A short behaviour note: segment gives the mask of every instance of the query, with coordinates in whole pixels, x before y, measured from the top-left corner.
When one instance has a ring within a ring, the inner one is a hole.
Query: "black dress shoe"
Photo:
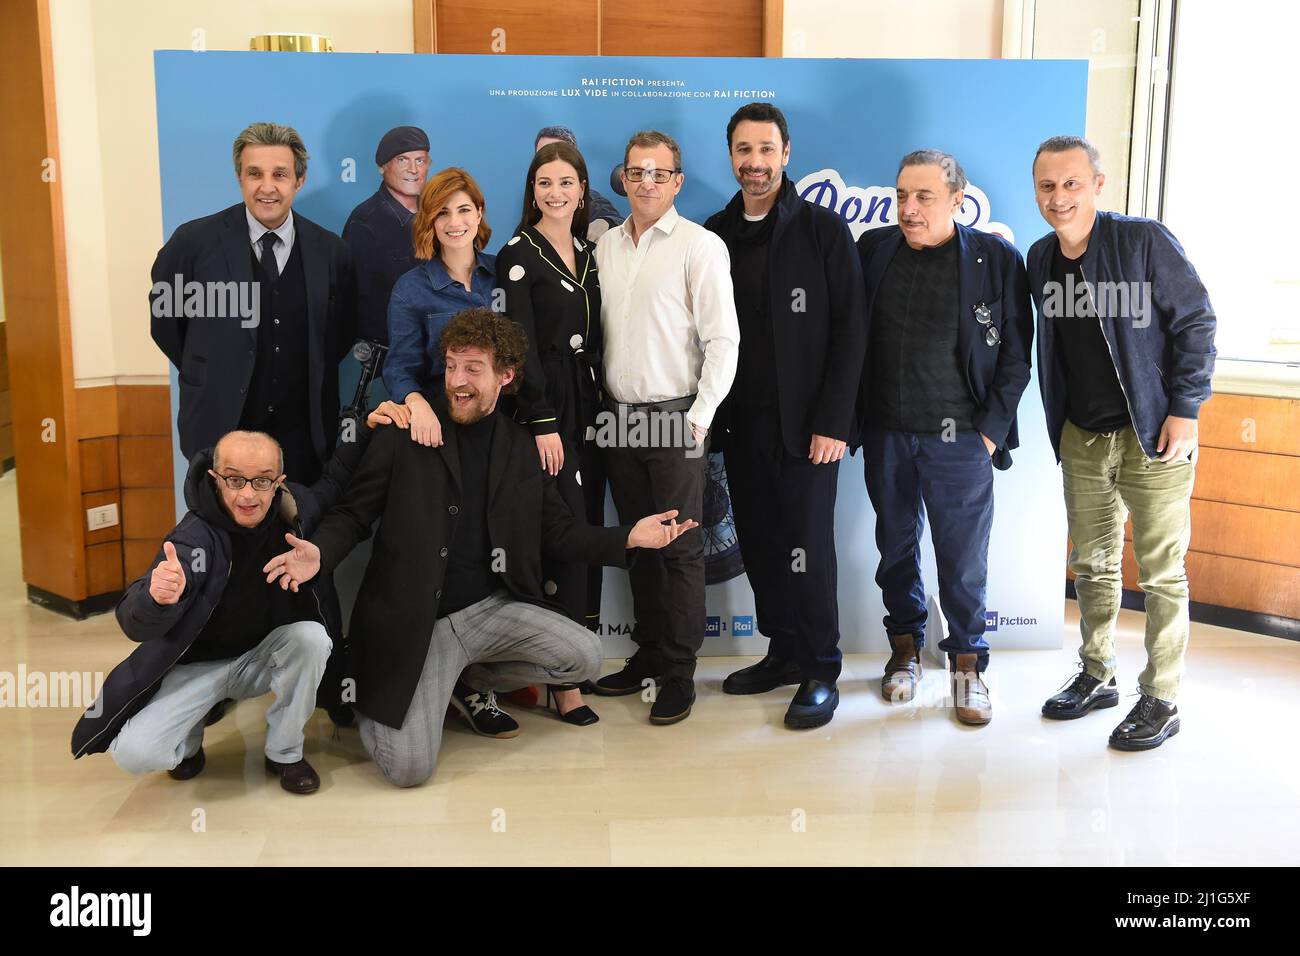
[[[493,691],[478,692],[461,681],[457,681],[453,691],[451,703],[462,715],[478,735],[496,738],[511,738],[520,734],[520,726],[510,715],[499,709]]]
[[[648,659],[647,655],[639,652],[625,661],[625,666],[621,671],[599,678],[595,684],[595,692],[600,695],[609,696],[621,696],[641,691],[647,678],[657,684],[661,678],[660,672]]]
[[[1065,720],[1079,718],[1094,709],[1102,709],[1118,706],[1119,696],[1114,676],[1105,684],[1081,670],[1067,686],[1046,701],[1042,708],[1042,715],[1050,719]]]
[[[1110,735],[1109,744],[1115,749],[1127,751],[1149,750],[1158,747],[1168,738],[1178,733],[1180,728],[1180,719],[1175,705],[1146,694],[1141,694],[1137,703],[1124,720]]]
[[[732,673],[724,681],[722,686],[725,694],[742,695],[764,693],[785,685],[798,684],[801,679],[800,669],[797,663],[769,654],[756,663]]]
[[[810,679],[801,682],[789,706],[784,719],[785,725],[793,729],[809,729],[822,726],[830,722],[839,702],[839,693],[836,683]]]
[[[588,706],[581,705],[563,713],[559,712],[559,701],[557,692],[581,689],[581,685],[577,684],[546,685],[546,707],[549,711],[554,700],[556,714],[562,721],[577,726],[588,726],[598,722],[600,717]]]
[[[299,794],[313,793],[320,788],[320,778],[305,758],[292,763],[280,763],[265,757],[265,766],[268,773],[280,777],[281,788],[289,792]]]
[[[694,682],[687,678],[668,678],[659,689],[651,709],[649,722],[656,725],[670,725],[685,719],[690,713],[695,699]]]
[[[204,768],[206,760],[204,751],[201,747],[193,756],[185,758],[174,768],[168,771],[169,776],[176,780],[188,780],[198,775]]]
[[[229,710],[234,707],[235,699],[227,698],[219,701],[211,707],[205,716],[203,722],[204,727],[211,726],[221,720]]]

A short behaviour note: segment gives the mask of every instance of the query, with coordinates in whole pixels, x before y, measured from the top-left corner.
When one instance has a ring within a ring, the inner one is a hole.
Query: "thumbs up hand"
[[[163,543],[164,560],[155,567],[151,575],[149,590],[150,595],[158,605],[173,605],[179,601],[186,585],[185,573],[178,558],[174,545],[169,541]]]

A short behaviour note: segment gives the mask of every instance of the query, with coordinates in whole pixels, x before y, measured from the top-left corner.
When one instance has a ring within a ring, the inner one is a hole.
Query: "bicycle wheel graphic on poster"
[[[705,536],[706,583],[710,585],[724,582],[740,575],[744,569],[733,518],[726,473],[721,452],[709,454],[709,465],[704,491],[702,530]]]

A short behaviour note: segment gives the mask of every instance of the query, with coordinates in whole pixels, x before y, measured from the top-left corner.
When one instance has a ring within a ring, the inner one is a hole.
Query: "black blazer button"
[[[454,516],[458,514],[459,510],[457,505],[451,505],[448,510],[450,514]]]
[[[448,556],[449,552],[448,548],[444,547],[439,550],[439,556],[444,558]]]
[[[435,599],[440,599],[442,596],[443,591],[440,589],[435,592]]]

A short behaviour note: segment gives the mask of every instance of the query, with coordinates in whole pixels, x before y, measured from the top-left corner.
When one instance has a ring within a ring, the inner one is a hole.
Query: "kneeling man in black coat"
[[[590,527],[566,507],[551,476],[539,467],[535,442],[529,431],[497,411],[500,394],[516,388],[526,350],[526,336],[516,323],[486,308],[459,312],[443,330],[439,343],[446,362],[445,393],[433,406],[444,423],[444,443],[436,448],[412,442],[396,427],[379,428],[343,500],[331,510],[308,541],[292,538],[293,549],[267,563],[268,579],[293,588],[334,569],[382,518],[351,621],[351,674],[362,744],[388,780],[403,788],[422,784],[432,775],[439,751],[444,717],[459,679],[477,693],[477,723],[490,723],[496,711],[493,692],[539,683],[566,688],[597,675],[601,656],[598,636],[570,619],[546,596],[541,553],[562,561],[628,567],[633,548],[662,548],[698,524],[695,520],[676,521],[677,510],[646,516],[631,527]]]
[[[199,450],[191,460],[184,491],[188,512],[166,538],[152,568],[128,587],[115,612],[123,632],[140,646],[110,674],[98,699],[79,721],[71,738],[74,756],[108,751],[118,765],[132,774],[165,769],[176,779],[188,779],[203,771],[205,717],[219,701],[275,694],[267,714],[266,767],[290,793],[310,793],[319,788],[319,777],[303,755],[304,728],[313,711],[332,646],[342,638],[337,602],[317,592],[327,580],[299,592],[268,586],[261,568],[283,549],[287,533],[309,534],[342,493],[370,435],[348,422],[322,478],[310,487],[286,481],[282,449],[268,433],[230,431],[211,449]],[[397,407],[387,402],[371,415],[370,425],[391,420],[383,413]]]

